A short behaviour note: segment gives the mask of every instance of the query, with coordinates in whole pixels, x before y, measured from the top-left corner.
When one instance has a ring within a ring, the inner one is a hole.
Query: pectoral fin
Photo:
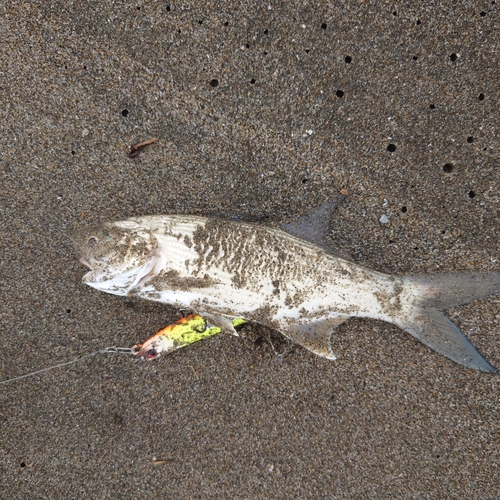
[[[213,314],[203,311],[198,310],[197,312],[201,315],[208,320],[208,322],[222,329],[224,332],[229,333],[235,336],[240,336],[235,329],[235,327],[242,323],[234,324],[232,318],[222,315]]]
[[[349,316],[336,316],[338,317],[329,318],[314,322],[288,327],[285,335],[298,344],[318,355],[334,361],[336,357],[331,348],[330,341],[333,330],[338,326],[349,318]]]

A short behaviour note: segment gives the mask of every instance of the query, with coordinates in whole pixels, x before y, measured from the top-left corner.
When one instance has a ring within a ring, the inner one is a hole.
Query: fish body
[[[104,228],[87,236],[80,260],[92,270],[83,277],[85,283],[97,289],[117,295],[134,296],[170,304],[205,317],[213,324],[233,333],[232,319],[239,318],[270,326],[310,350],[326,358],[335,359],[331,346],[331,335],[335,327],[351,317],[368,317],[395,324],[437,351],[465,366],[488,372],[496,371],[476,350],[459,329],[446,318],[440,309],[465,303],[500,290],[500,275],[496,273],[448,274],[435,277],[404,277],[380,273],[341,257],[322,246],[275,228],[213,218],[179,215],[143,216],[106,224]]]

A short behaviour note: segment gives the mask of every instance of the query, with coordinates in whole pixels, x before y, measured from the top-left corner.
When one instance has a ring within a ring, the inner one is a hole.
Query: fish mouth
[[[91,271],[84,276],[90,275],[93,273],[103,273],[106,267],[106,263],[102,260],[94,258],[89,252],[84,252],[80,255],[79,262]]]
[[[92,282],[99,281],[99,277],[103,275],[105,271],[105,266],[104,262],[99,261],[94,258],[87,252],[82,252],[78,260],[81,264],[91,270],[85,274],[84,273],[83,280],[85,282]]]
[[[92,257],[93,252],[100,243],[104,241],[104,238],[111,239],[110,233],[103,229],[98,229],[94,228],[83,229],[74,233],[70,238],[70,243],[78,257],[80,263],[87,267],[92,271],[99,267],[101,267],[104,263]]]
[[[87,256],[83,256],[83,255],[79,258],[79,262],[90,269],[92,271],[94,271],[96,266],[90,262]],[[88,272],[87,274],[89,274]]]
[[[79,262],[85,266],[93,270],[93,268],[92,266],[84,256],[82,256],[79,258]]]
[[[91,270],[83,276],[83,282],[93,288],[109,293],[125,296],[143,287],[158,274],[157,265],[160,259],[160,253],[156,250],[152,250],[146,257],[146,262],[140,265],[126,269],[115,267],[111,264],[92,259],[81,257],[80,262],[90,268]]]

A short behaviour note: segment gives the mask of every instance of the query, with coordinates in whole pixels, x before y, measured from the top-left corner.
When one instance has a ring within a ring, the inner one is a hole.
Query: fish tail
[[[485,360],[463,333],[445,315],[442,310],[448,308],[462,305],[483,297],[500,292],[500,273],[449,273],[430,276],[420,276],[406,277],[409,289],[409,295],[414,298],[410,306],[399,320],[395,321],[399,326],[426,345],[439,353],[468,368],[490,373],[496,373],[497,369]]]

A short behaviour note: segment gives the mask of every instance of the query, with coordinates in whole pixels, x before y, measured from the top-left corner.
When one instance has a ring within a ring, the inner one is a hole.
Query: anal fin
[[[336,357],[331,348],[331,336],[334,329],[349,318],[349,316],[336,316],[317,321],[288,327],[285,335],[293,341],[314,353],[326,359],[335,360]]]

